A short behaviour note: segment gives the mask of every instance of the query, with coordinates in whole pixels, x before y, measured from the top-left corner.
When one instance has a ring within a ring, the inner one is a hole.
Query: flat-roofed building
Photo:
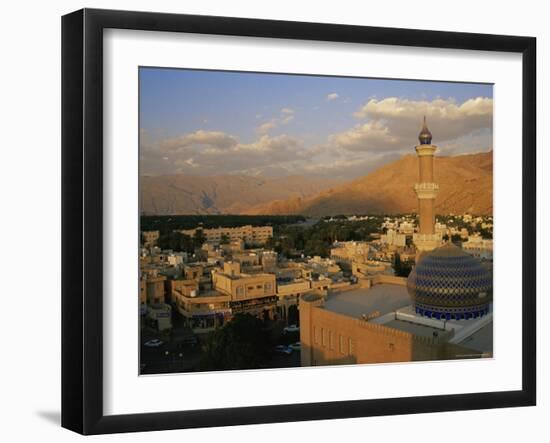
[[[151,326],[159,331],[163,331],[172,328],[171,313],[171,306],[167,304],[161,303],[153,304],[147,307],[147,317],[149,321]]]
[[[371,276],[375,274],[386,273],[393,273],[391,263],[374,260],[369,260],[363,263],[361,262],[352,262],[352,274],[358,278],[363,278]]]
[[[300,296],[311,291],[311,280],[300,278],[295,279],[277,279],[277,295],[278,299],[277,304],[277,312],[282,320],[288,320],[289,316],[289,311],[295,309],[296,319],[292,318],[293,322],[297,320],[297,308]]]
[[[327,296],[312,293],[302,296],[300,302],[300,334],[302,366],[349,364],[379,363],[485,357],[492,355],[492,315],[477,319],[447,322],[418,316],[411,307],[411,301],[405,285],[405,279],[399,284],[375,284],[369,288],[355,288],[337,292],[330,291]]]
[[[192,264],[188,265],[185,265],[183,270],[183,274],[186,280],[198,280],[202,277],[203,273],[204,267],[198,264]]]
[[[493,257],[493,239],[484,239],[479,235],[469,236],[468,240],[462,243],[462,249],[470,254],[482,259],[491,260]]]
[[[232,312],[230,306],[231,296],[214,290],[204,291],[199,292],[198,285],[195,281],[195,284],[182,284],[180,287],[173,290],[173,297],[174,303],[180,315],[182,315],[184,320],[184,325],[192,329],[194,333],[207,333],[222,325],[232,317]]]
[[[199,228],[178,231],[193,238],[197,233],[197,231],[201,231],[207,242],[215,243],[219,243],[224,239],[230,242],[243,241],[248,244],[254,244],[258,245],[265,244],[269,238],[273,237],[273,228],[270,226],[257,226],[247,225],[239,227]]]
[[[406,235],[398,232],[392,229],[388,229],[386,234],[381,235],[380,241],[384,244],[400,247],[406,247]]]
[[[269,273],[275,273],[277,268],[278,262],[278,257],[276,252],[272,251],[263,251],[261,255],[261,263],[263,271]]]
[[[240,272],[240,264],[233,262],[225,262],[223,272],[217,271],[212,273],[212,278],[214,289],[231,297],[230,306],[233,314],[241,312],[263,317],[264,318],[273,318],[277,301],[276,286],[276,279],[274,274],[263,273],[251,274],[245,274]]]
[[[253,267],[260,266],[260,255],[256,253],[252,252],[247,253],[244,252],[240,253],[232,253],[232,260],[240,263],[241,268],[249,268]]]
[[[149,270],[142,271],[140,279],[140,301],[143,305],[145,303],[149,305],[156,304],[161,304],[165,303],[165,285],[166,277],[158,273],[158,270],[154,269],[147,269]]]
[[[413,222],[408,221],[404,221],[402,222],[401,222],[398,229],[400,234],[411,235],[414,233],[415,225]]]
[[[350,241],[348,242],[340,242],[333,245],[330,252],[331,259],[335,260],[337,262],[351,265],[352,261],[362,262],[367,260],[369,255],[370,247],[367,242],[362,242]]]

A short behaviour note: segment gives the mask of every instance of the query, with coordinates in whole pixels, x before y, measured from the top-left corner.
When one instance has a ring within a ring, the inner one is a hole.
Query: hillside
[[[296,196],[285,199],[279,199],[266,204],[258,205],[244,212],[248,214],[299,214],[315,216],[362,213],[405,213],[417,211],[417,200],[413,188],[418,179],[418,161],[416,155],[406,155],[397,161],[383,166],[366,176],[308,197]],[[434,174],[435,182],[439,184],[440,189],[436,202],[436,212],[441,214],[458,213],[491,214],[493,207],[493,159],[492,152],[452,157],[435,157]]]
[[[178,175],[168,175],[166,176],[142,176],[140,182],[140,206],[142,214],[155,215],[196,214],[238,214],[244,212],[252,207],[267,203],[271,201],[292,198],[306,198],[341,183],[333,179],[314,178],[293,176],[281,178],[262,178],[238,175],[202,176]]]

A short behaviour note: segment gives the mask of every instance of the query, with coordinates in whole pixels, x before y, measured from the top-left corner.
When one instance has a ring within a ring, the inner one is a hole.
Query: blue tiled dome
[[[487,314],[492,297],[492,276],[479,260],[464,251],[450,242],[443,246],[425,255],[411,272],[407,280],[407,288],[417,314],[438,319],[466,319],[475,318]]]

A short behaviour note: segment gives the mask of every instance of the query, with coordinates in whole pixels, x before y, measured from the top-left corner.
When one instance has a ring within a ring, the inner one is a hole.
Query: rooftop
[[[406,321],[396,319],[390,321],[383,324],[384,326],[396,329],[413,334],[420,337],[433,337],[434,333],[439,334],[445,333],[445,330],[437,328],[430,326],[419,324]]]
[[[381,284],[368,288],[359,288],[340,292],[329,296],[324,304],[324,308],[330,311],[349,316],[358,318],[363,314],[368,314],[378,310],[382,316],[410,304],[411,300],[407,292],[406,287],[397,285],[387,284]]]
[[[463,346],[483,352],[493,352],[493,322],[491,322],[464,339],[459,344]]]

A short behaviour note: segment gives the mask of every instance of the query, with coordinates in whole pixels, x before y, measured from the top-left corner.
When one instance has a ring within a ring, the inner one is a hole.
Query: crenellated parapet
[[[435,199],[438,193],[439,189],[439,185],[430,181],[429,183],[419,183],[415,184],[414,189],[417,195],[417,199]]]

